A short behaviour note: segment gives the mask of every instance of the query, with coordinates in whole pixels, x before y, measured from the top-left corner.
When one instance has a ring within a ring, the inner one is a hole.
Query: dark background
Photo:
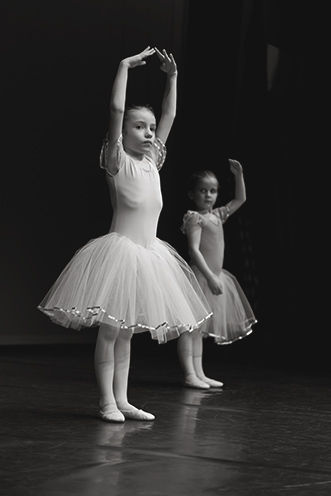
[[[141,52],[148,44],[174,53],[179,69],[177,118],[167,144],[168,156],[161,175],[164,204],[157,235],[171,244],[187,259],[186,241],[180,230],[183,213],[192,206],[187,196],[187,178],[194,169],[210,168],[218,175],[221,186],[219,205],[232,199],[234,182],[226,159],[235,158],[243,164],[247,190],[247,201],[225,226],[226,247],[224,267],[235,275],[249,298],[258,320],[251,337],[227,347],[216,347],[210,339],[205,344],[205,359],[272,363],[278,366],[329,370],[327,347],[328,331],[325,325],[317,327],[319,308],[310,280],[314,233],[310,230],[314,210],[315,176],[313,164],[315,123],[310,117],[316,102],[316,56],[310,28],[314,22],[312,12],[304,2],[284,2],[261,0],[206,2],[182,0],[95,0],[91,2],[84,0],[13,0],[1,2],[2,74],[2,116],[3,126],[1,151],[3,218],[1,252],[2,270],[0,345],[93,343],[96,330],[72,331],[53,325],[36,307],[74,252],[89,240],[108,232],[111,220],[109,195],[104,176],[98,165],[99,152],[107,127],[110,90],[120,59]],[[159,114],[165,79],[155,56],[145,67],[129,72],[128,100],[150,102]],[[134,345],[139,353],[174,354],[175,342],[161,347],[144,334],[135,337]]]

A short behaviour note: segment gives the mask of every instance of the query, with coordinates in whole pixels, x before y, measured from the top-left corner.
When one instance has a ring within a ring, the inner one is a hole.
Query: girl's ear
[[[191,191],[189,191],[188,194],[189,199],[193,200],[194,198],[193,192]]]

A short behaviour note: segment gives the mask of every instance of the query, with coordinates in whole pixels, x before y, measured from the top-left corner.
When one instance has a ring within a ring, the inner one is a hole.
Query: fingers
[[[240,163],[241,162],[235,161],[237,160],[228,159],[230,164],[230,168],[233,173],[238,173],[242,171],[242,167]]]
[[[164,48],[161,53],[156,46],[155,48],[155,51],[161,61],[163,62],[168,61],[166,62],[175,64],[175,61],[173,56],[170,52],[169,56],[167,52]]]
[[[175,60],[172,54],[170,52],[170,57],[171,61],[175,66],[176,64]]]
[[[162,53],[159,51],[157,47],[155,47],[155,51],[160,60],[163,61],[164,57]]]
[[[171,60],[167,53],[165,49],[162,50],[162,54],[155,46],[155,50],[160,60],[163,62],[166,60],[170,61]]]
[[[175,64],[174,56],[170,53],[169,55],[165,49],[162,50],[162,52],[156,47],[151,48],[150,46],[147,46],[139,55],[144,58],[153,55],[155,52],[161,61],[163,62],[167,61],[167,62]]]
[[[241,167],[240,161],[239,163],[237,160],[229,159],[228,160],[230,164],[231,165],[232,165],[236,167]]]
[[[150,46],[148,46],[148,48],[147,46],[143,52],[141,52],[140,56],[143,58],[145,58],[150,56],[154,54],[155,53],[155,49],[154,48],[150,48]]]

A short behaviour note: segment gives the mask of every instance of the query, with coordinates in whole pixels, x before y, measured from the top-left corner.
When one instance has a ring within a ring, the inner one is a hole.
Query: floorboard
[[[1,414],[0,419],[1,496],[158,496],[245,495],[319,496],[331,494],[331,402],[329,374],[311,374],[264,365],[210,362],[207,367],[208,374],[225,382],[224,388],[207,392],[181,387],[181,373],[176,357],[154,355],[146,357],[133,348],[129,393],[130,402],[157,415],[154,422],[127,421],[123,424],[108,424],[98,419],[98,397],[93,367],[93,345],[80,346],[49,346],[3,347],[0,351]]]

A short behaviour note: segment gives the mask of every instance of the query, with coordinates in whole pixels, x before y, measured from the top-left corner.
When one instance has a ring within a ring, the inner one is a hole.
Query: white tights
[[[185,332],[178,337],[177,349],[179,360],[185,376],[184,384],[193,388],[206,389],[210,387],[220,387],[223,385],[221,382],[210,379],[205,375],[202,362],[203,352],[203,337],[198,328],[197,329],[191,332]]]
[[[131,347],[132,330],[121,329],[102,324],[99,328],[95,351],[95,371],[100,394],[100,406],[101,410],[124,410],[134,408],[128,402],[127,394]]]

